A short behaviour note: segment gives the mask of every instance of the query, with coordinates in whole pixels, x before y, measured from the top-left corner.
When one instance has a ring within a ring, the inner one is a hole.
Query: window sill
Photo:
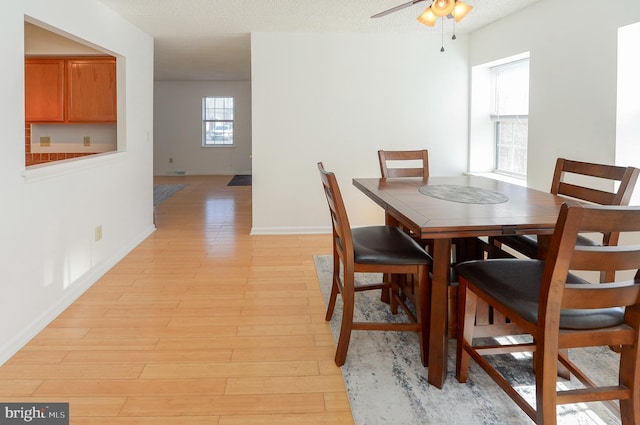
[[[502,181],[521,186],[526,187],[528,182],[524,179],[520,179],[500,174],[488,172],[470,172],[465,174],[469,175],[480,176],[490,178],[496,180]]]
[[[72,159],[57,161],[38,165],[34,165],[26,168],[22,175],[26,183],[30,183],[42,181],[61,176],[71,174],[76,172],[94,168],[100,166],[110,164],[122,158],[122,152],[109,152],[111,153],[98,154]]]

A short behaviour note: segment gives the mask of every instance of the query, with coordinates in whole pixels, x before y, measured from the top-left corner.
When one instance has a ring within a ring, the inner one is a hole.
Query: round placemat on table
[[[475,187],[452,185],[427,185],[419,188],[419,191],[425,195],[440,199],[454,202],[476,204],[495,204],[507,202],[509,198],[501,193]]]

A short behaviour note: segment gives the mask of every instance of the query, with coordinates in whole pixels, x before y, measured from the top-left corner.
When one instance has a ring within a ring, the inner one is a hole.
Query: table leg
[[[447,366],[448,340],[447,323],[448,288],[450,277],[451,239],[435,239],[434,244],[431,299],[430,335],[429,354],[428,382],[441,389],[446,378]]]
[[[551,235],[538,235],[537,237],[538,255],[538,259],[543,260],[545,259],[547,254],[547,250],[550,244],[551,239]]]
[[[388,288],[381,291],[381,295],[380,300],[387,304],[391,304],[391,296],[390,292],[391,283],[391,279],[397,279],[397,276],[392,276],[389,274],[385,274],[383,277],[383,282],[388,284]],[[385,225],[397,227],[401,224],[392,216],[388,214],[385,214]]]

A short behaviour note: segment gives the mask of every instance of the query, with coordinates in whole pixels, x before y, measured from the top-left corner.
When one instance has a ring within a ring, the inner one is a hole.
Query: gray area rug
[[[420,362],[417,334],[405,332],[353,331],[345,365],[341,368],[356,425],[413,425],[438,424],[529,425],[533,423],[501,389],[472,360],[467,383],[461,385],[455,378],[455,340],[450,340],[447,378],[442,390],[427,384],[427,370]],[[598,348],[570,350],[570,357],[599,383],[617,384],[618,355],[607,348]],[[601,402],[561,406],[558,410],[558,424],[608,425],[621,423]],[[496,362],[531,404],[535,402],[535,389],[530,356],[523,354],[501,356]],[[356,294],[356,320],[399,320],[389,313],[388,306],[380,302],[378,290]],[[315,256],[314,260],[322,292],[327,303],[331,282],[332,256]],[[331,324],[332,332],[337,342],[343,305],[339,298]],[[559,378],[559,387],[575,388],[581,386],[574,377],[571,381]],[[380,281],[377,275],[357,274],[357,281]]]
[[[168,198],[186,186],[183,184],[154,184],[153,191],[153,205],[156,206],[164,200]]]

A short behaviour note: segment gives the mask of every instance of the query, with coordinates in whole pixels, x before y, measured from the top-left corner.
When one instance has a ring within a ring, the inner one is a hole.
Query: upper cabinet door
[[[115,59],[68,59],[67,64],[67,122],[117,122],[116,81],[116,64]]]
[[[25,121],[30,122],[63,122],[65,119],[64,97],[65,89],[65,74],[64,70],[65,64],[64,60],[60,59],[29,59],[25,61]]]

